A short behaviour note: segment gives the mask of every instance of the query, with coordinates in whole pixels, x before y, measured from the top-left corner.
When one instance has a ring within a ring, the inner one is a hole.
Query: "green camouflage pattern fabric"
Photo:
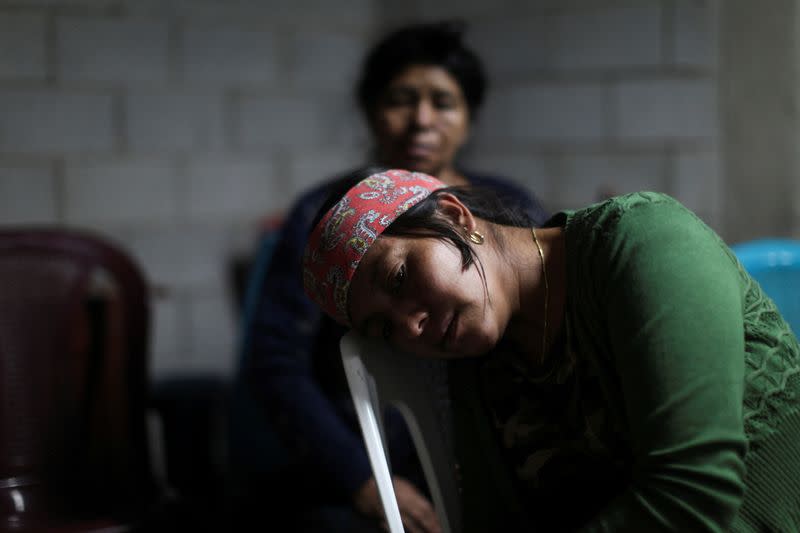
[[[612,415],[595,366],[588,361],[581,360],[567,342],[562,350],[556,350],[540,368],[532,368],[515,352],[503,351],[485,361],[481,371],[481,384],[488,411],[507,459],[531,508],[531,513],[540,524],[553,522],[562,529],[571,524],[576,527],[623,489],[630,476],[630,456],[626,454],[626,431],[621,418]],[[565,339],[570,339],[567,323]]]

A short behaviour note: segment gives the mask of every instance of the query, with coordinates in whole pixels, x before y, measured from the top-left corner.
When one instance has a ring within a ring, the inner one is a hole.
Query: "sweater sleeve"
[[[626,490],[583,528],[588,532],[613,531],[727,531],[743,499],[746,445],[742,416],[744,377],[744,333],[738,272],[720,239],[690,212],[668,197],[654,195],[624,208],[603,231],[592,248],[593,290],[610,348],[610,361],[620,388],[632,446],[633,464],[631,481]]]
[[[326,190],[318,189],[310,192],[298,201],[285,220],[267,271],[255,302],[246,361],[248,381],[263,402],[277,432],[292,453],[312,462],[323,479],[350,495],[373,474],[360,435],[352,430],[342,418],[337,407],[321,388],[313,373],[312,351],[322,317],[319,310],[305,294],[302,285],[302,257],[308,230],[315,212],[324,199]],[[338,345],[329,346],[327,357],[339,357]]]

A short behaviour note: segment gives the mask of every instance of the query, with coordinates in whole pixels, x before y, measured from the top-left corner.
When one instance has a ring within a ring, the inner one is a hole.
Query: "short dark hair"
[[[410,66],[419,64],[442,67],[457,81],[464,95],[472,119],[482,104],[487,86],[487,79],[481,62],[477,55],[461,41],[466,25],[459,20],[443,21],[407,25],[394,30],[376,44],[367,55],[362,66],[361,75],[356,88],[357,100],[363,112],[368,116],[374,109],[382,92],[394,77]]]

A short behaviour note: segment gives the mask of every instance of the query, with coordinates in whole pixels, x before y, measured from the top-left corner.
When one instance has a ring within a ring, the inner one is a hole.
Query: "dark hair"
[[[477,217],[495,224],[518,227],[529,227],[535,225],[530,217],[516,202],[512,202],[500,195],[493,189],[471,186],[452,186],[434,191],[426,198],[401,215],[385,229],[382,235],[418,238],[434,238],[453,245],[460,253],[462,261],[462,268],[466,269],[478,260],[473,249],[462,231],[438,213],[438,196],[445,192],[453,194]],[[326,199],[314,218],[311,229],[315,228],[324,215],[354,186],[360,181],[372,175],[390,169],[382,166],[367,166],[354,171],[332,186]]]
[[[357,100],[363,112],[368,115],[373,111],[382,92],[395,76],[410,66],[418,64],[443,67],[455,78],[464,94],[470,113],[470,119],[474,118],[483,101],[487,83],[486,75],[480,60],[475,53],[462,43],[462,34],[466,25],[459,21],[443,21],[408,25],[395,30],[380,41],[366,56],[356,88]]]

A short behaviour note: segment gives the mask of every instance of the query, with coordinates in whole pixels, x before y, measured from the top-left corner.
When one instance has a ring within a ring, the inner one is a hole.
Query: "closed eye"
[[[406,277],[406,269],[405,265],[401,265],[398,269],[393,278],[390,285],[390,289],[392,293],[397,293],[400,289]]]
[[[458,102],[455,96],[450,93],[446,92],[435,92],[433,96],[433,103],[436,108],[442,110],[448,110],[457,107]]]
[[[416,90],[400,87],[389,89],[382,100],[383,105],[389,108],[393,108],[416,105],[419,99],[419,95]]]

